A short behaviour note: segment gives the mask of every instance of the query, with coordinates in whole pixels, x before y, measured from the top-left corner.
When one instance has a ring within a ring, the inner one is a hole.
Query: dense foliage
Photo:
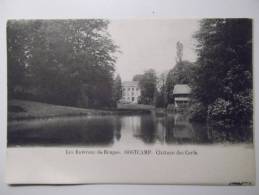
[[[166,108],[167,106],[167,96],[166,85],[167,73],[165,72],[163,73],[162,73],[158,76],[157,81],[157,86],[156,99],[155,106],[161,108]]]
[[[122,97],[122,83],[120,75],[117,75],[114,81],[113,86],[113,94],[112,92],[113,96],[113,101],[115,107],[116,105],[116,104]]]
[[[113,75],[114,71],[115,58],[112,54],[116,51],[117,48],[112,41],[109,34],[107,33],[108,21],[92,19],[93,20],[30,20],[18,21],[12,20],[8,22],[7,27],[8,65],[8,94],[10,98],[14,98],[31,99],[56,104],[90,107],[110,106],[112,102]]]
[[[222,120],[230,122],[241,123],[250,123],[252,120],[252,87],[252,21],[249,19],[206,19],[201,21],[200,25],[200,29],[194,36],[198,42],[197,49],[198,58],[196,67],[194,73],[194,80],[192,85],[193,93],[196,103],[202,106],[204,111],[203,115],[208,117],[208,119],[218,121]],[[194,108],[193,117],[195,119],[200,118],[196,115],[202,115],[199,111],[196,112]]]
[[[156,72],[152,69],[148,69],[150,70],[145,71],[143,75],[136,75],[134,79],[135,81],[139,81],[140,88],[141,92],[140,100],[139,103],[146,104],[155,104],[157,88],[157,79]]]

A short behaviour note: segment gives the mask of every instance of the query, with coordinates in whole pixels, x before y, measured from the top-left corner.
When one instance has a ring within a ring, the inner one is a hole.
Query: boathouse
[[[174,87],[173,93],[174,101],[174,105],[177,111],[178,108],[178,110],[186,107],[187,106],[188,106],[190,100],[191,88],[190,89],[189,85],[185,84],[176,84]]]

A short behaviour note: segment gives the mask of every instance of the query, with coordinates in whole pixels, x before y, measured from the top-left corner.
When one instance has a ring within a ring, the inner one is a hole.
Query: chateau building
[[[122,101],[126,103],[138,103],[139,97],[140,99],[141,91],[140,93],[139,83],[136,81],[125,81],[123,82],[122,83]]]

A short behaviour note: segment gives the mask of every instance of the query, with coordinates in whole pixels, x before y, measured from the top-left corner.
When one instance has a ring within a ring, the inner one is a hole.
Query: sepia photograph
[[[36,148],[65,148],[93,149],[104,148],[110,151],[122,151],[116,149],[124,148],[122,154],[133,154],[133,150],[125,152],[125,148],[135,148],[134,154],[149,152],[155,155],[176,155],[174,148],[195,147],[207,153],[214,151],[223,151],[228,163],[233,164],[237,163],[234,173],[246,163],[238,164],[238,159],[246,160],[249,165],[239,172],[245,172],[244,179],[228,177],[229,181],[222,181],[227,185],[254,185],[254,173],[253,101],[253,20],[245,18],[204,18],[202,19],[126,19],[122,20],[94,19],[25,20],[8,20],[7,25],[7,62],[8,108],[7,147],[11,149]],[[181,180],[181,176],[173,175],[180,178],[178,183],[207,183],[206,177],[199,180]],[[220,176],[208,183],[221,184]],[[191,154],[195,155],[200,152],[192,149]],[[150,182],[147,178],[139,181]],[[218,166],[224,165],[219,160]],[[169,179],[164,182],[170,183]]]
[[[236,143],[252,143],[253,139],[252,58],[252,20],[246,19],[167,20],[112,21],[97,19],[89,20],[10,20],[7,25],[8,47],[8,146],[63,145],[80,145],[85,146],[104,145],[108,146],[119,143],[127,145],[137,142],[143,144],[180,144],[191,143],[195,144]]]

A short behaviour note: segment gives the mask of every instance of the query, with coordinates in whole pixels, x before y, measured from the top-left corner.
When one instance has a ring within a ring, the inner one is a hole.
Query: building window
[[[130,91],[130,88],[128,88],[128,91]]]
[[[132,102],[134,102],[135,98],[133,96],[132,98]]]

